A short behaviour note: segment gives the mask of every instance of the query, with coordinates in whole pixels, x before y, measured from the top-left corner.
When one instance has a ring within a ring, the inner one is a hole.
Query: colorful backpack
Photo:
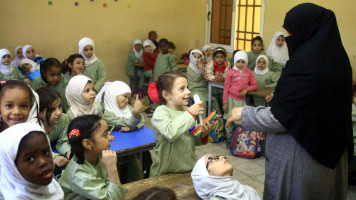
[[[215,122],[213,130],[209,133],[209,139],[208,141],[212,143],[217,143],[222,142],[226,139],[225,134],[225,120],[222,118],[220,118]]]
[[[241,127],[243,126],[237,126],[235,130],[234,131],[233,138],[231,146],[231,151],[233,155],[238,157],[245,158],[256,158],[261,156],[261,148],[259,139],[257,139],[256,134],[255,132],[250,131],[246,131]]]

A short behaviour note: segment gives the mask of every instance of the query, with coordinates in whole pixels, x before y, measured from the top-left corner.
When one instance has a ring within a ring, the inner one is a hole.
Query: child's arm
[[[270,76],[268,82],[265,86],[267,88],[271,87],[275,87],[277,84],[278,80],[280,76],[280,74],[275,72],[270,72]]]
[[[223,77],[225,78],[230,70],[231,68],[230,62],[229,62],[225,60],[225,63],[227,63],[227,66],[224,71]]]
[[[176,71],[177,69],[176,64],[177,66],[177,63],[174,55],[170,55],[169,58],[170,67],[171,71]]]
[[[193,82],[200,82],[203,78],[205,82],[204,73],[200,74],[196,74],[188,65],[187,72],[187,79]]]
[[[229,89],[231,85],[231,78],[233,74],[233,71],[229,71],[227,75],[225,81],[223,95],[223,111],[226,112],[227,112],[228,101],[229,93]]]
[[[67,128],[69,124],[69,118],[64,114],[62,114],[59,124],[57,124],[57,128],[58,132],[53,134],[56,134],[58,139],[56,142],[56,145],[55,145],[58,152],[59,152],[63,155],[67,156],[67,153],[71,151],[71,147],[68,140],[67,133]],[[70,158],[68,157],[67,157],[68,159]],[[53,133],[49,133],[51,134]],[[59,126],[61,127],[58,127]]]
[[[258,89],[258,85],[255,77],[253,72],[250,70],[249,71],[250,77],[249,75],[250,81],[249,80],[250,84],[247,88],[247,91],[253,91]]]
[[[105,78],[106,78],[106,74],[104,66],[102,61],[100,60],[95,61],[98,62],[98,66],[96,72],[97,76],[97,80],[94,86],[95,90],[98,92],[100,91],[104,84]]]
[[[205,72],[205,78],[209,81],[216,81],[216,76],[214,75],[214,71],[213,60],[211,61],[206,65]]]

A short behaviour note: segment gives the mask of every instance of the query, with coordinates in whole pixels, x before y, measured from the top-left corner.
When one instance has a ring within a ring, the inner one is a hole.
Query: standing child
[[[66,61],[62,62],[63,69],[62,72],[67,80],[69,81],[71,78],[77,75],[82,75],[80,74],[86,75],[86,73],[84,71],[85,62],[84,57],[80,54],[72,54]]]
[[[94,103],[96,97],[96,93],[94,88],[94,84],[92,80],[86,76],[82,75],[77,75],[70,80],[66,89],[66,98],[70,107],[66,114],[70,121],[76,117],[83,115],[87,115],[92,114],[102,115],[103,111],[102,107],[100,103]]]
[[[219,82],[224,82],[227,74],[230,70],[231,68],[230,64],[226,59],[226,51],[225,49],[221,47],[217,47],[213,52],[213,60],[209,62],[206,66],[205,71],[205,77],[208,81]],[[214,96],[218,102],[218,107],[213,107],[213,109],[216,109],[219,113],[221,112],[223,101],[222,103],[223,95],[223,91],[225,91],[221,88],[212,87],[212,96]]]
[[[1,73],[0,74],[0,80],[4,80],[17,79],[22,80],[26,83],[29,84],[30,82],[30,80],[25,77],[20,71],[18,68],[11,65],[10,66],[11,56],[9,50],[5,49],[0,49],[0,59],[1,57],[0,69]]]
[[[163,38],[163,39],[160,40],[159,43],[160,52],[157,57],[154,69],[154,79],[152,80],[156,81],[160,75],[166,72],[171,71],[175,71],[177,70],[175,56],[169,53],[168,50],[168,40]]]
[[[267,56],[269,56],[273,61],[273,66],[275,62],[276,63],[282,66],[282,69],[286,64],[286,63],[289,59],[288,49],[286,44],[285,41],[285,36],[283,32],[276,32],[274,35],[274,37],[271,42],[267,50]],[[279,67],[278,67],[277,70],[281,68]]]
[[[11,65],[15,67],[19,67],[20,65],[21,58],[22,60],[24,57],[22,53],[22,48],[24,47],[20,46],[17,46],[15,49],[15,58],[11,63]]]
[[[150,31],[148,35],[148,39],[151,40],[156,47],[159,47],[159,43],[155,40],[157,40],[157,35],[156,31]]]
[[[168,42],[168,52],[174,56],[177,63],[178,59],[177,55],[176,57],[174,53],[176,49],[176,48],[175,44],[172,42]]]
[[[163,104],[156,108],[151,121],[155,134],[156,145],[153,150],[155,151],[156,155],[155,159],[151,167],[150,177],[156,176],[167,173],[173,173],[188,172],[192,170],[197,160],[195,153],[195,146],[208,143],[208,134],[213,128],[213,124],[207,124],[204,126],[201,134],[197,136],[190,134],[189,129],[197,124],[195,116],[202,115],[204,111],[203,102],[198,102],[187,108],[189,102],[190,92],[188,88],[188,83],[185,77],[176,72],[167,72],[158,77],[158,81],[152,83],[149,90],[149,94],[153,102]]]
[[[67,100],[65,97],[65,90],[67,86],[68,82],[64,76],[61,72],[61,66],[59,61],[55,58],[47,58],[49,59],[45,59],[40,62],[40,68],[41,76],[38,77],[33,80],[31,84],[31,88],[34,90],[39,89],[37,88],[48,86],[52,87],[57,90],[60,94],[62,99],[62,104],[64,112],[66,112],[68,108]]]
[[[144,73],[145,78],[149,78],[149,82],[151,82],[153,78],[153,69],[156,62],[157,55],[159,52],[159,51],[156,47],[151,40],[145,40],[143,44],[144,49],[143,58],[145,64]]]
[[[256,66],[254,70],[254,75],[256,79],[258,87],[258,89],[273,87],[275,87],[280,76],[280,75],[281,74],[270,71],[268,67],[269,62],[268,57],[264,55],[261,55],[257,57],[256,62]],[[253,101],[255,106],[267,106],[267,103],[266,98],[259,97],[255,96],[253,96]]]
[[[40,126],[36,124],[26,123],[23,123],[13,126],[0,134],[0,166],[1,172],[0,177],[0,190],[6,199],[43,199],[58,200],[63,199],[63,191],[57,182],[53,178],[53,160],[51,154],[51,148],[48,139]]]
[[[61,96],[56,90],[50,87],[43,87],[36,90],[37,95],[38,94],[40,102],[39,117],[41,121],[45,131],[49,138],[52,145],[55,145],[56,149],[59,153],[52,152],[53,158],[57,169],[64,167],[68,163],[70,154],[70,147],[68,139],[66,133],[69,121],[65,114],[63,116],[62,111]],[[57,170],[55,168],[55,175],[57,174],[56,172]]]
[[[253,71],[255,66],[256,60],[259,55],[266,55],[264,51],[263,42],[262,38],[260,36],[256,36],[256,37],[252,39],[252,43],[251,44],[252,46],[252,50],[248,52],[247,51],[248,59],[248,63],[247,67],[251,70]]]
[[[223,109],[224,113],[230,113],[234,107],[242,107],[246,105],[246,95],[248,91],[255,91],[258,87],[256,80],[252,71],[247,67],[248,63],[248,59],[247,55],[245,51],[240,51],[235,54],[234,59],[234,66],[227,74],[224,86],[223,101]],[[234,126],[231,128],[226,126],[225,128],[227,133],[227,140],[231,139],[234,130]],[[237,125],[242,123],[236,123]]]
[[[118,130],[122,132],[128,132],[132,131],[136,129],[140,129],[144,124],[144,117],[140,113],[140,109],[142,108],[142,104],[137,95],[135,103],[133,107],[128,104],[129,100],[131,96],[131,90],[129,86],[125,83],[121,81],[114,81],[107,88],[104,95],[104,103],[105,111],[102,117],[108,124],[108,126],[115,126],[114,130]],[[118,161],[118,170],[120,175],[120,179],[122,183],[126,183],[135,181],[139,180],[143,178],[143,172],[141,164],[136,154],[120,157]]]
[[[32,81],[33,80],[41,75],[40,72],[40,64],[33,61],[29,59],[25,58],[20,61],[20,68],[23,74]]]
[[[144,61],[143,60],[143,55],[142,44],[141,40],[137,39],[133,42],[133,48],[130,52],[129,54],[129,58],[126,70],[127,70],[127,75],[132,79],[136,80],[135,77],[138,78],[138,83],[139,84],[135,83],[135,89],[142,89],[143,82],[144,80],[143,69],[145,65]]]
[[[105,69],[102,61],[96,57],[94,47],[94,41],[87,37],[83,37],[79,42],[79,54],[80,54],[84,57],[85,61],[85,65],[84,72],[94,83],[96,92],[99,92],[101,88],[104,84],[104,81],[106,77]]]
[[[204,45],[202,49],[202,51],[204,55],[204,64],[205,64],[209,63],[212,59],[212,48],[208,45]]]
[[[22,49],[22,53],[25,59],[26,58],[30,59],[32,60],[37,63],[38,63],[43,59],[40,55],[36,54],[35,49],[30,45],[25,45]]]
[[[123,200],[127,191],[128,190],[121,185],[117,168],[117,157],[116,153],[110,150],[110,143],[107,123],[99,115],[86,115],[75,118],[73,121],[71,121],[68,127],[68,136],[72,151],[74,155],[69,162],[60,179],[59,178],[59,183],[63,189],[65,195],[65,199],[98,199],[119,200]]]

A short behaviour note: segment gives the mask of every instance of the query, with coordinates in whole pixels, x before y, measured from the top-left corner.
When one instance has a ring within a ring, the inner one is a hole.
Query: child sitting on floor
[[[20,61],[20,68],[23,74],[32,81],[33,80],[38,77],[41,76],[40,71],[40,64],[33,61],[29,59],[25,58]]]

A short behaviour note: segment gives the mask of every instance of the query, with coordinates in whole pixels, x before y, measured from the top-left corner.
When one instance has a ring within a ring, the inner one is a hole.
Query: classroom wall
[[[308,2],[311,2],[317,4],[331,10],[335,13],[342,41],[350,60],[353,71],[353,79],[356,80],[356,17],[354,17],[354,14],[356,6],[356,1],[352,0],[342,0],[338,1],[332,0],[312,0]],[[268,47],[269,43],[273,37],[274,33],[280,30],[286,32],[282,27],[284,20],[285,15],[290,9],[299,4],[305,2],[305,0],[293,0],[289,1],[283,0],[266,0],[265,12],[264,19],[264,29],[263,35],[265,46]]]
[[[93,0],[52,0],[52,5],[48,5],[48,0],[0,0],[0,48],[8,48],[13,55],[15,46],[30,44],[35,48],[36,52],[44,57],[55,57],[62,61],[71,54],[78,52],[78,41],[85,36],[92,38],[95,43],[95,52],[97,57],[103,60],[105,66],[108,81],[122,80],[128,83],[128,79],[126,75],[126,66],[129,52],[132,48],[133,41],[137,38],[144,40],[148,38],[148,32],[155,29],[158,34],[158,39],[164,37],[174,42],[177,48],[176,53],[178,57],[192,48],[201,48],[205,42],[205,32],[206,0],[181,0],[177,1],[157,0]],[[102,7],[105,2],[108,7]],[[79,6],[74,6],[77,1]]]

